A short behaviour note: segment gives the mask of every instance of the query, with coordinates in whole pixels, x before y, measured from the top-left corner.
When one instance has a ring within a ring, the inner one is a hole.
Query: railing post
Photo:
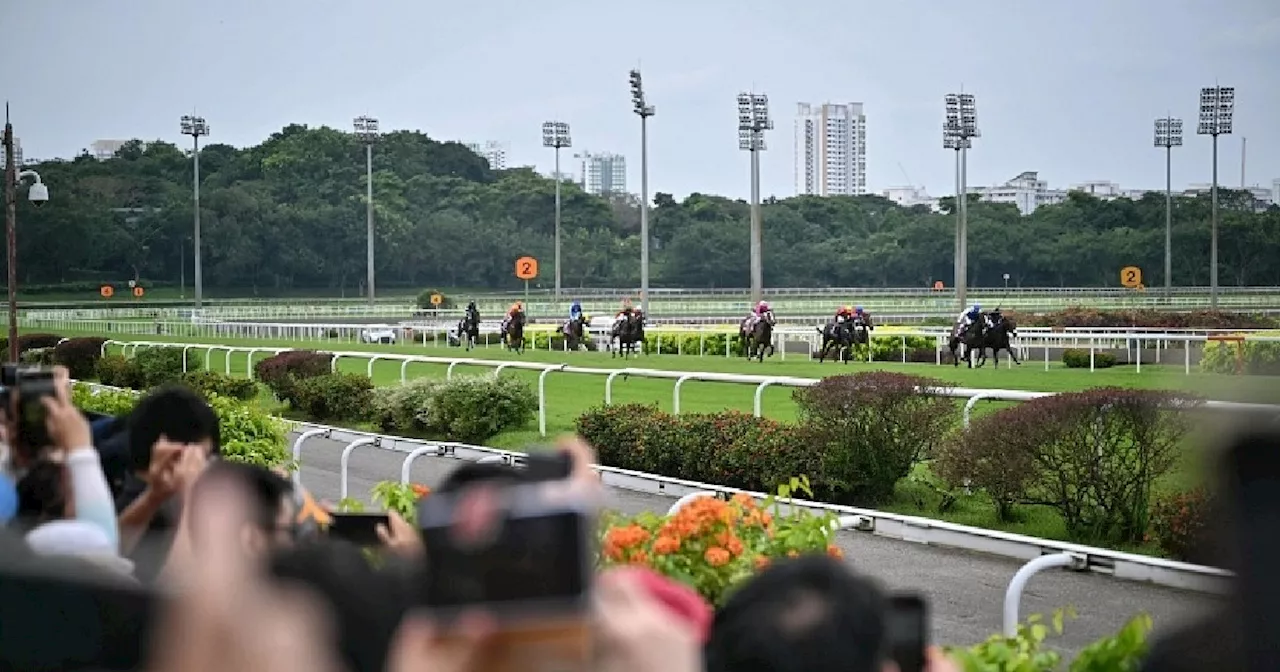
[[[687,374],[685,375],[681,375],[675,382],[673,390],[673,415],[678,415],[680,412],[680,394],[682,386],[686,381],[697,377]]]
[[[452,378],[454,369],[460,362],[459,360],[455,360],[449,363],[446,373],[446,380],[451,380]]]
[[[182,369],[185,374],[188,370],[188,351],[195,346],[188,345],[183,347],[182,352]]]
[[[331,373],[337,373],[337,365],[338,361],[342,355],[338,353],[331,353],[331,361],[330,363]]]
[[[400,369],[400,380],[402,385],[407,381],[407,366],[410,362],[415,360],[409,358],[405,358],[402,362]]]
[[[620,369],[614,371],[607,375],[605,383],[605,397],[604,404],[608,406],[612,405],[612,389],[615,378],[619,375],[626,375],[629,370],[627,369]]]
[[[762,409],[763,393],[766,388],[776,381],[768,380],[760,383],[756,388],[754,395],[753,410],[755,417],[762,417]]]
[[[410,483],[412,466],[418,457],[431,453],[439,453],[438,445],[427,445],[415,449],[408,454],[404,459],[401,466],[401,473],[400,480],[401,484],[406,484]]]
[[[374,364],[378,361],[384,357],[375,355],[369,358],[368,361],[366,371],[366,376],[372,379],[373,377],[373,370]]]
[[[963,409],[963,427],[967,429],[970,424],[972,411],[978,401],[985,399],[992,398],[992,395],[979,393],[969,398],[966,402]]]
[[[543,369],[538,378],[538,405],[539,427],[540,436],[546,437],[546,398],[545,381],[548,374],[553,371],[563,370],[567,365],[562,364],[560,365]]]
[[[1063,552],[1038,557],[1023,565],[1016,573],[1008,585],[1005,596],[1003,614],[1003,630],[1006,637],[1015,637],[1017,633],[1019,606],[1023,590],[1031,577],[1048,568],[1070,566],[1083,563],[1083,559],[1070,553]]]
[[[304,443],[314,437],[323,436],[327,438],[330,434],[330,429],[312,429],[302,432],[294,442],[292,448],[292,456],[294,472],[292,478],[295,488],[302,488],[301,465],[301,451]]]
[[[373,437],[358,439],[348,444],[343,450],[340,457],[340,499],[346,499],[348,495],[348,464],[351,453],[358,447],[366,445],[379,445],[379,438]]]
[[[673,503],[667,512],[667,516],[673,516],[685,506],[695,500],[706,497],[717,498],[717,493],[710,491],[699,491],[686,494]]]
[[[252,358],[254,354],[263,349],[257,348],[249,348],[246,358],[246,376],[249,380],[253,380],[253,365]]]

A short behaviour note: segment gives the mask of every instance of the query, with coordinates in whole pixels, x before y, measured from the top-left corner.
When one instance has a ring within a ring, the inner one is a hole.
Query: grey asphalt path
[[[837,540],[851,566],[872,576],[891,589],[924,593],[931,604],[934,641],[945,644],[973,644],[1000,630],[1004,590],[1020,563],[993,556],[893,540],[864,533],[840,532]],[[1050,570],[1032,578],[1023,597],[1021,614],[1041,613],[1047,615],[1058,607],[1073,606],[1080,618],[1068,624],[1065,636],[1055,641],[1055,647],[1071,654],[1095,639],[1114,632],[1134,614],[1144,610],[1154,618],[1157,634],[1201,613],[1214,599],[1207,596],[1096,575]],[[344,443],[314,438],[304,445],[301,459],[303,484],[319,498],[337,502],[340,492],[340,454]],[[356,448],[349,461],[349,496],[366,501],[373,485],[382,480],[399,480],[404,453],[369,447]],[[665,512],[674,499],[609,488],[608,507],[628,514],[649,511]],[[456,459],[423,456],[413,464],[412,481],[434,486],[461,461]]]

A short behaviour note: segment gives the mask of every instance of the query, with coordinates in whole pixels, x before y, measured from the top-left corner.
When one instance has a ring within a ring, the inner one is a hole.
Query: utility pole
[[[360,116],[353,120],[354,132],[366,148],[366,213],[367,247],[366,253],[367,269],[367,303],[372,306],[375,301],[375,242],[372,174],[372,148],[379,138],[379,123],[377,119],[367,116]]]
[[[1172,286],[1171,280],[1172,274],[1172,198],[1171,175],[1171,149],[1182,145],[1183,123],[1181,119],[1176,119],[1168,117],[1155,120],[1155,147],[1164,149],[1166,154],[1166,214],[1164,262],[1165,288],[1166,301],[1171,300]]]
[[[753,305],[763,300],[762,223],[760,204],[759,155],[768,148],[763,133],[774,128],[769,114],[767,95],[744,91],[737,96],[739,119],[739,149],[751,153],[750,174],[751,207],[750,224],[750,258],[751,300]]]
[[[647,145],[647,119],[655,115],[656,111],[655,107],[648,104],[644,93],[641,74],[638,69],[632,69],[629,75],[634,113],[640,118],[641,140],[641,193],[640,216],[641,240],[641,271],[640,275],[641,285],[641,309],[646,318],[649,314],[649,259],[650,253],[649,215]]]

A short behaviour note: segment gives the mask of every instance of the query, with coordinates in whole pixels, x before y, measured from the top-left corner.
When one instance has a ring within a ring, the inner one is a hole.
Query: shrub
[[[1215,341],[1206,342],[1200,365],[1202,370],[1209,373],[1234,374],[1241,372],[1247,375],[1280,375],[1280,342],[1246,341],[1242,343]]]
[[[253,400],[257,397],[259,388],[255,381],[243,378],[238,378],[212,371],[193,371],[185,374],[182,378],[182,382],[189,387],[205,396],[214,395],[229,397],[243,401]]]
[[[1062,360],[1066,368],[1090,368],[1090,351],[1082,349],[1068,349],[1063,351]],[[1094,369],[1110,368],[1116,365],[1117,361],[1116,357],[1110,353],[1094,351],[1092,358]]]
[[[1269,317],[1223,311],[1205,310],[1186,312],[1171,312],[1152,310],[1109,311],[1078,307],[1037,315],[1016,315],[1018,323],[1028,326],[1053,327],[1096,327],[1103,328],[1126,327],[1165,328],[1262,329],[1275,327],[1277,322]]]
[[[278,399],[292,404],[294,400],[294,387],[299,380],[329,374],[332,367],[332,356],[308,350],[294,350],[282,352],[257,362],[254,366],[255,377],[270,389]]]
[[[419,309],[450,309],[455,307],[455,303],[452,298],[440,291],[433,289],[425,289],[416,297],[416,304]],[[438,294],[444,299],[438,306],[431,304],[431,296]]]
[[[29,334],[20,334],[18,340],[18,351],[20,355],[28,350],[50,348],[56,347],[63,337],[58,335],[46,333],[31,333]],[[9,342],[7,338],[0,338],[0,351],[7,353]]]
[[[372,418],[383,431],[396,431],[412,436],[423,436],[428,430],[429,424],[425,414],[439,383],[437,379],[417,378],[398,386],[375,388],[371,401]]]
[[[184,365],[184,351],[180,348],[154,347],[142,347],[137,350],[131,361],[136,370],[136,388],[147,389],[168,383],[179,382],[189,370],[198,370],[200,366],[198,360],[192,359]]]
[[[798,389],[792,394],[799,407],[806,443],[817,448],[822,455],[822,471],[814,479],[814,490],[825,502],[871,504],[886,501],[892,494],[896,483],[907,475],[915,462],[931,455],[934,447],[958,419],[958,407],[951,399],[926,395],[924,389],[945,387],[945,383],[924,377],[880,371],[828,377],[811,387]]]
[[[79,379],[86,379],[94,377],[97,363],[102,358],[102,347],[107,339],[100,337],[83,337],[69,339],[58,344],[54,350],[54,358],[56,363],[66,367],[69,371],[72,378]]]
[[[439,382],[428,398],[428,405],[420,411],[419,418],[425,420],[427,433],[435,437],[462,442],[480,443],[504,431],[523,427],[532,420],[538,407],[538,397],[528,383],[515,378],[491,375],[463,376]]]
[[[1151,506],[1149,540],[1154,541],[1165,554],[1179,560],[1190,561],[1207,546],[1208,520],[1210,500],[1205,490],[1195,489],[1190,491],[1157,497]]]
[[[1111,388],[1096,389],[1039,398],[997,411],[983,420],[974,422],[966,432],[973,435],[959,438],[943,453],[940,468],[954,485],[965,481],[984,489],[1007,506],[1015,502],[1046,505],[1058,510],[1073,540],[1139,543],[1146,532],[1153,484],[1178,462],[1181,442],[1192,424],[1183,410],[1195,404],[1191,398],[1170,392]],[[998,441],[978,434],[984,430],[993,432]]]
[[[102,384],[115,387],[136,388],[141,387],[139,373],[133,362],[122,355],[116,354],[109,354],[100,358],[95,365],[95,376]]]
[[[19,357],[19,361],[23,364],[46,366],[54,364],[54,348],[48,347],[46,348],[35,348],[22,351]]]
[[[1058,610],[1047,624],[1040,615],[1033,615],[1020,625],[1014,638],[998,634],[972,647],[955,649],[948,652],[964,671],[1020,672],[1054,672],[1062,669],[1062,653],[1045,646],[1050,637],[1064,633],[1064,621],[1069,617],[1075,617],[1073,612]],[[1147,637],[1152,628],[1152,619],[1145,613],[1132,618],[1113,635],[1104,637],[1081,650],[1067,668],[1071,672],[1113,672],[1139,669],[1148,652]]]
[[[305,414],[310,418],[319,421],[342,420],[363,420],[369,417],[374,386],[371,379],[361,374],[345,373],[330,373],[322,375],[304,378],[293,384],[291,407]]]

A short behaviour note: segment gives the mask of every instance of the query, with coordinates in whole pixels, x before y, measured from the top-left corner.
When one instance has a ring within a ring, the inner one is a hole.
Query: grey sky
[[[557,118],[571,123],[575,148],[626,154],[633,192],[639,185],[639,122],[630,112],[626,70],[640,63],[657,116],[650,123],[651,190],[685,194],[698,191],[744,197],[748,190],[748,157],[737,149],[735,94],[752,86],[769,95],[777,125],[762,163],[764,194],[793,195],[793,118],[796,102],[864,102],[868,118],[868,187],[874,191],[907,183],[902,170],[937,196],[953,191],[952,155],[941,148],[942,96],[961,87],[977,96],[981,137],[970,157],[970,184],[992,184],[1033,169],[1055,186],[1107,178],[1127,188],[1163,186],[1163,156],[1152,145],[1152,119],[1170,111],[1186,123],[1185,147],[1175,151],[1174,185],[1210,181],[1210,141],[1194,135],[1199,88],[1219,83],[1237,87],[1236,134],[1221,142],[1222,182],[1239,184],[1240,137],[1248,137],[1249,182],[1269,186],[1280,172],[1280,3],[1273,0],[1039,0],[786,2],[779,0],[524,1],[334,0],[6,0],[0,10],[6,54],[24,57],[0,70],[0,94],[12,101],[16,131],[29,158],[70,157],[96,139],[137,137],[182,142],[177,117],[195,111],[209,119],[216,143],[255,144],[290,121],[349,128],[352,117],[366,113],[380,118],[383,128],[421,128],[435,138],[508,141],[512,164],[550,169],[552,155],[540,145],[540,122]]]

